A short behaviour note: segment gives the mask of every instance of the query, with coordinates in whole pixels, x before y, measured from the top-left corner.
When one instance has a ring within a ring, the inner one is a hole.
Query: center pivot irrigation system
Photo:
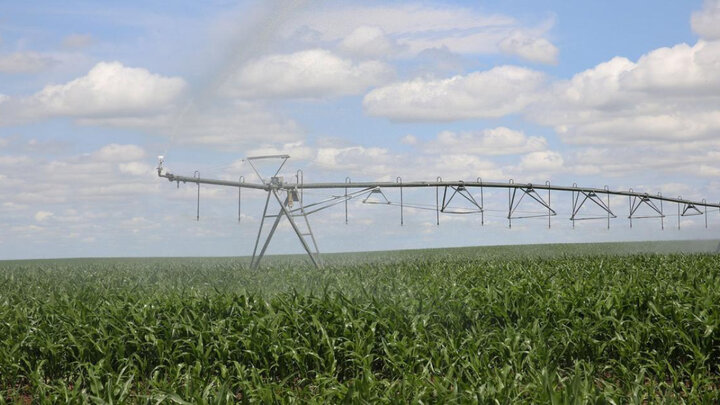
[[[610,220],[618,217],[610,208],[610,196],[628,196],[630,228],[634,219],[653,218],[661,219],[661,230],[665,228],[666,213],[662,203],[673,203],[677,205],[678,230],[682,217],[704,215],[706,229],[708,225],[708,208],[720,208],[720,204],[708,203],[705,199],[698,201],[667,197],[659,193],[654,195],[632,191],[613,191],[606,186],[601,189],[576,186],[555,186],[548,181],[543,184],[517,183],[484,182],[479,178],[475,181],[444,181],[439,177],[434,181],[403,182],[399,176],[395,182],[353,182],[347,177],[344,182],[304,183],[302,170],[296,171],[295,182],[287,182],[278,174],[290,157],[289,155],[270,155],[245,158],[261,182],[257,183],[247,183],[242,175],[237,181],[203,178],[197,170],[192,177],[175,175],[164,171],[164,157],[159,155],[158,175],[172,182],[197,184],[197,221],[199,217],[200,184],[234,187],[238,189],[238,222],[241,217],[242,188],[266,191],[267,195],[253,252],[251,267],[256,268],[262,259],[279,224],[283,217],[287,219],[313,264],[318,268],[322,266],[317,243],[307,216],[339,204],[345,204],[345,224],[348,222],[348,200],[361,198],[364,204],[398,205],[400,209],[400,225],[404,224],[404,208],[426,209],[436,211],[436,225],[440,225],[440,214],[480,214],[481,224],[485,223],[484,189],[506,189],[508,193],[507,219],[509,228],[515,219],[548,217],[548,228],[551,228],[551,217],[558,215],[551,205],[551,191],[571,192],[572,210],[570,218],[574,227],[577,220],[606,220],[610,229]],[[435,205],[418,205],[406,204],[403,199],[403,188],[435,188]],[[303,191],[310,189],[343,190],[342,194],[334,195],[322,200],[305,204]],[[256,163],[262,161],[278,162],[274,174],[268,177],[261,176]],[[400,203],[391,202],[382,190],[391,188],[399,189]],[[533,205],[537,211],[524,211],[518,209],[523,201]],[[268,213],[271,199],[277,201],[279,208],[276,214]],[[586,206],[592,206],[598,215],[584,215],[580,209]],[[261,239],[266,226],[266,219],[274,219],[260,248]],[[480,191],[478,201],[470,190]],[[459,207],[457,201],[463,202],[464,207]]]

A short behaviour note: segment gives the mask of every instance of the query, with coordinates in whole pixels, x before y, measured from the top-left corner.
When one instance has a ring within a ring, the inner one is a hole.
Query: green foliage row
[[[332,402],[428,402],[571,403],[720,402],[720,255],[637,255],[622,257],[599,256],[507,259],[419,254],[394,261],[335,264],[321,271],[285,263],[254,271],[235,260],[162,260],[70,261],[0,264],[0,401],[132,403]]]

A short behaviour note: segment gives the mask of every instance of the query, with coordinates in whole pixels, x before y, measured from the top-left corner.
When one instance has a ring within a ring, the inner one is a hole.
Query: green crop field
[[[245,259],[91,259],[0,262],[0,402],[194,403],[271,402],[409,402],[590,403],[720,402],[720,255],[712,253],[717,241],[671,252],[669,243],[655,251],[643,245],[597,245],[581,247],[506,247],[327,256],[328,266],[320,271],[298,264],[295,257],[275,258],[260,270],[248,270]]]

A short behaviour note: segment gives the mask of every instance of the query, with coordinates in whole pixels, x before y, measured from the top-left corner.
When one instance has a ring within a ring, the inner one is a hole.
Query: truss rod
[[[480,182],[456,181],[444,181],[428,182],[418,181],[416,182],[403,182],[402,187],[406,188],[455,186],[496,188],[532,188],[538,190],[589,192],[606,195],[647,197],[652,199],[678,203],[690,203],[697,206],[705,206],[713,208],[720,208],[720,203],[704,203],[700,201],[694,201],[683,199],[660,196],[650,195],[646,193],[617,190],[608,190],[600,188],[564,186],[528,183]],[[328,189],[349,187],[358,188],[374,187],[387,188],[391,188],[400,187],[400,185],[393,182],[354,182],[351,186],[344,183],[307,183],[302,186],[308,189]]]
[[[645,197],[653,200],[691,205],[697,207],[720,208],[720,203],[713,203],[661,196],[647,194],[647,193],[584,187],[561,186],[544,184],[522,183],[481,182],[453,181],[422,181],[398,183],[394,182],[357,182],[347,183],[343,182],[309,183],[300,184],[284,183],[279,185],[263,184],[213,179],[175,175],[171,173],[164,173],[160,171],[158,176],[166,178],[172,182],[207,184],[255,189],[268,191],[274,188],[287,190],[292,189],[340,189],[389,188],[456,187],[474,187],[512,189],[532,188],[536,190],[569,191],[631,197]]]

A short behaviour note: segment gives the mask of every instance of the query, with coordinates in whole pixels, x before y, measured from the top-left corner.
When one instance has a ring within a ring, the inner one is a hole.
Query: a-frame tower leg
[[[319,256],[319,251],[306,214],[302,207],[300,209],[301,215],[305,220],[307,228],[307,232],[302,232],[294,219],[293,213],[288,209],[289,201],[287,198],[284,202],[280,197],[276,189],[269,190],[258,233],[251,263],[251,268],[257,268],[265,253],[279,224],[283,217],[287,218],[292,228],[298,237],[304,249],[310,258],[311,261],[316,268],[321,268],[321,264]],[[264,225],[264,219],[274,217],[275,219],[258,255],[257,252]],[[280,209],[276,215],[267,215],[267,211],[271,194],[276,199],[280,206]],[[305,236],[310,236],[310,240],[314,248],[314,253],[307,240]]]

